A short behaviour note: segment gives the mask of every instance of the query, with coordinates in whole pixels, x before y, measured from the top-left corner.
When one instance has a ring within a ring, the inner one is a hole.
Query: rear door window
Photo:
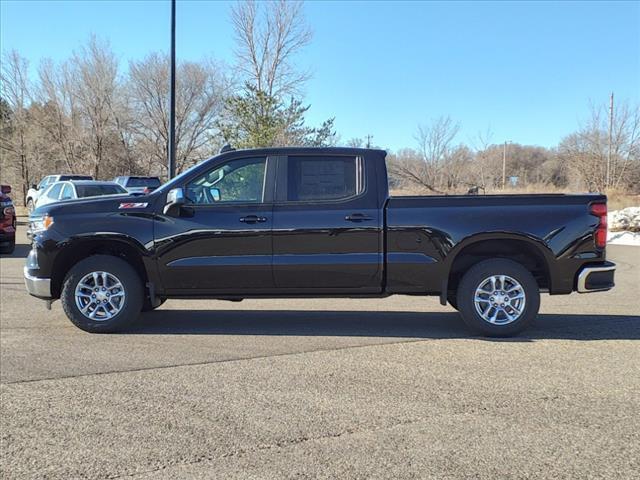
[[[359,172],[357,157],[325,156],[289,156],[287,162],[287,201],[327,201],[345,199],[356,195],[361,192],[361,182]]]

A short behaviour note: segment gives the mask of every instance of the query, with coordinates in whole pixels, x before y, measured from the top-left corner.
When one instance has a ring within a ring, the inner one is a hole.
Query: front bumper
[[[580,293],[585,293],[609,290],[615,286],[614,277],[616,266],[614,262],[605,262],[601,264],[583,267],[579,272],[577,278],[577,285],[576,290]]]
[[[51,278],[41,278],[30,275],[26,266],[24,269],[24,275],[25,285],[27,290],[30,295],[43,299],[52,299],[51,286]]]

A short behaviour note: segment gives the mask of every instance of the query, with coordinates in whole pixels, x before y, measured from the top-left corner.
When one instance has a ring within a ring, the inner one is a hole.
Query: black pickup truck
[[[145,196],[114,196],[47,205],[36,210],[29,221],[33,246],[23,271],[28,292],[49,302],[59,298],[72,323],[89,332],[111,332],[122,328],[145,311],[153,310],[168,298],[213,298],[237,301],[250,297],[381,297],[394,294],[439,296],[442,304],[450,303],[474,331],[493,336],[515,335],[531,323],[539,310],[540,292],[563,294],[609,290],[614,286],[614,264],[606,260],[606,197],[602,195],[508,195],[389,197],[384,150],[346,148],[273,148],[254,150],[229,150],[192,168]]]

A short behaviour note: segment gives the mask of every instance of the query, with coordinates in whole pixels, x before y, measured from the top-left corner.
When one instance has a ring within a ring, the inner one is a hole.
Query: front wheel
[[[470,328],[484,335],[495,337],[504,337],[516,335],[531,325],[538,313],[540,302],[540,295],[538,286],[532,274],[521,265],[513,261],[505,259],[491,259],[476,264],[465,274],[459,285],[457,293],[457,303],[463,319]]]
[[[73,324],[83,330],[93,333],[108,333],[116,331],[137,319],[139,315],[143,304],[144,294],[142,283],[138,274],[128,263],[117,257],[106,255],[94,255],[79,262],[69,271],[64,281],[61,297],[62,306],[66,314]]]

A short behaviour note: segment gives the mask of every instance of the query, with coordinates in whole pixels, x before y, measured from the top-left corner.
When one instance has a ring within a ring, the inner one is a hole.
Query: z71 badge
[[[148,204],[147,202],[138,202],[134,203],[120,203],[119,208],[120,209],[142,208],[146,208]]]

